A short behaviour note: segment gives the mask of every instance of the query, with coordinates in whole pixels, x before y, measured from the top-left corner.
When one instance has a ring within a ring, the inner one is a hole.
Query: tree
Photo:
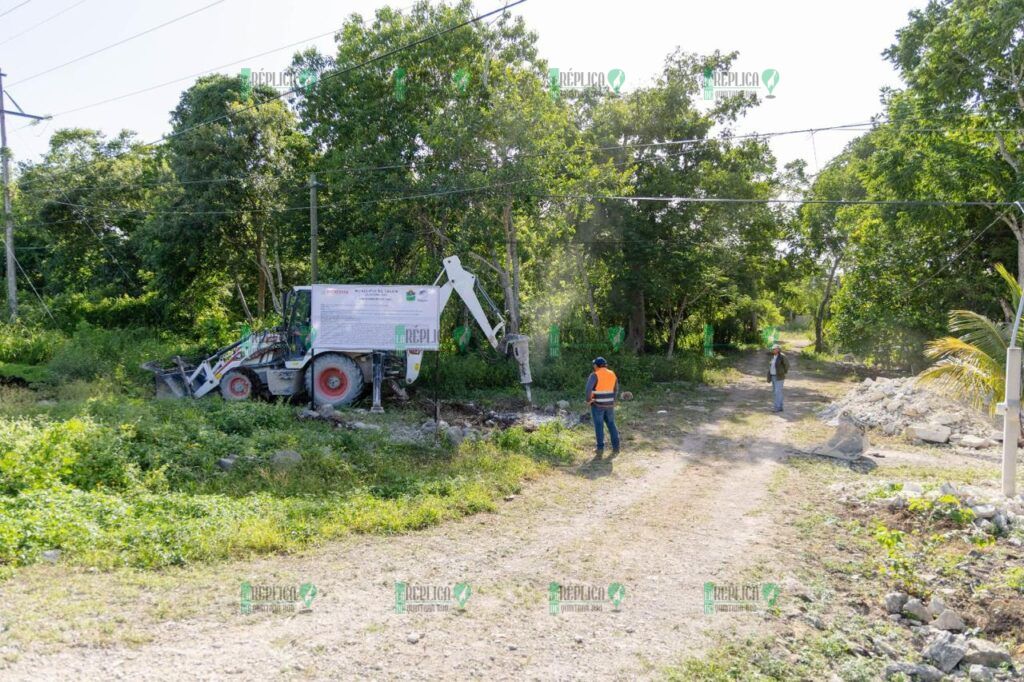
[[[949,336],[930,341],[925,355],[937,362],[920,374],[922,380],[936,383],[953,396],[967,400],[976,407],[988,406],[990,413],[994,413],[997,402],[1005,397],[1006,352],[1012,332],[1013,318],[1000,322],[994,321],[983,315],[967,310],[952,310],[949,314],[949,329],[960,336]],[[1021,297],[1021,287],[1001,264],[996,264],[996,270],[1005,282],[1010,301],[1009,308],[1015,310]]]
[[[779,235],[779,216],[762,203],[724,205],[695,202],[620,201],[600,202],[584,236],[592,258],[606,263],[611,277],[608,306],[627,326],[626,347],[642,353],[650,340],[674,347],[680,325],[701,304],[720,300],[723,294],[742,292],[758,299],[767,265],[776,257],[775,240]],[[773,195],[776,180],[774,160],[764,143],[750,140],[735,144],[726,132],[718,139],[709,134],[716,124],[726,125],[755,103],[753,96],[741,95],[723,100],[707,111],[699,110],[694,102],[700,92],[704,69],[728,70],[736,54],[701,56],[677,51],[667,58],[664,69],[655,86],[638,89],[621,100],[611,99],[595,108],[588,125],[596,146],[607,149],[600,158],[630,171],[632,190],[637,196],[700,196],[766,199]],[[721,286],[725,276],[738,287],[730,290]],[[746,323],[757,327],[753,312]],[[672,144],[690,138],[694,143]]]
[[[296,126],[294,116],[269,86],[252,88],[251,99],[246,99],[238,78],[216,75],[201,78],[183,94],[172,116],[173,131],[164,154],[177,182],[161,195],[158,208],[147,227],[148,261],[156,274],[158,290],[176,302],[211,302],[230,286],[248,319],[281,309],[286,269],[292,276],[301,269],[288,259],[297,243],[288,232],[293,208],[307,204],[303,170],[309,145]]]
[[[864,199],[866,192],[860,176],[864,160],[875,151],[870,134],[856,138],[839,156],[830,161],[818,176],[806,195],[812,202],[801,205],[799,225],[803,250],[814,264],[816,280],[821,289],[821,295],[813,315],[816,353],[824,352],[824,321],[830,309],[832,295],[847,249],[850,233],[855,227],[863,211],[861,206],[830,203],[812,203],[816,201],[854,201]]]
[[[885,53],[899,70],[913,96],[904,100],[905,107],[890,107],[890,118],[902,118],[903,113],[922,106],[928,111],[928,120],[934,126],[967,130],[977,128],[992,132],[987,136],[992,154],[988,164],[1001,167],[992,169],[984,175],[1009,176],[1008,181],[989,186],[981,198],[996,200],[1018,200],[1024,181],[1024,86],[1024,5],[1018,0],[932,0],[925,9],[911,11],[909,24],[898,31],[896,41]],[[1024,214],[1013,210],[1000,213],[1000,219],[1016,238],[1017,283],[1024,283]]]

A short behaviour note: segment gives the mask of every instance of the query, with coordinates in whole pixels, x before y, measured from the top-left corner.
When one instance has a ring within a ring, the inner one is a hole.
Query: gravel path
[[[67,648],[48,654],[23,653],[0,674],[6,680],[74,679],[189,680],[224,679],[402,679],[573,680],[657,678],[663,667],[705,650],[715,629],[756,628],[761,618],[754,614],[703,614],[702,583],[742,581],[745,569],[772,558],[773,530],[766,508],[773,474],[784,456],[786,435],[795,419],[818,404],[814,378],[802,377],[795,361],[784,416],[771,415],[769,390],[763,379],[763,356],[752,356],[743,364],[741,379],[722,390],[723,398],[700,426],[681,436],[674,421],[685,407],[679,404],[641,424],[663,447],[625,452],[614,460],[546,476],[492,514],[481,514],[416,533],[395,537],[352,537],[301,556],[271,557],[224,567],[224,591],[212,600],[210,611],[220,611],[218,617],[166,621],[149,627],[150,642],[135,647]],[[293,615],[272,614],[238,615],[237,576],[249,576],[253,583],[284,585],[313,582],[319,590],[310,611]],[[620,611],[549,614],[548,583],[603,585],[620,582],[627,592]],[[395,581],[426,585],[471,584],[472,593],[463,612],[395,614]]]

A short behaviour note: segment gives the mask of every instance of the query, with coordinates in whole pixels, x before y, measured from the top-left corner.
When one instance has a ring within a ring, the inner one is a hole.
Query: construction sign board
[[[333,350],[353,351],[366,350],[439,350],[440,300],[438,287],[418,285],[313,285],[312,290],[311,322],[314,351]]]

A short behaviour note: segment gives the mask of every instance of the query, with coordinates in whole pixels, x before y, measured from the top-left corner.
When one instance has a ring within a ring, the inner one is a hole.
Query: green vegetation
[[[380,436],[335,429],[324,423],[295,421],[295,407],[261,403],[225,403],[215,399],[192,402],[155,402],[118,395],[102,395],[43,408],[28,400],[5,402],[0,412],[0,563],[9,567],[35,562],[46,549],[61,549],[66,560],[82,565],[155,567],[226,558],[258,552],[288,551],[350,532],[398,532],[425,527],[445,519],[494,508],[497,498],[517,490],[523,480],[540,474],[545,462],[563,464],[573,460],[572,434],[554,424],[529,434],[512,428],[493,442],[465,443],[454,453],[424,445],[396,444]],[[271,464],[271,454],[284,449],[297,451],[303,459],[296,467],[280,471]],[[238,455],[237,464],[227,473],[217,469],[217,458]]]
[[[393,442],[378,432],[335,429],[326,423],[296,421],[296,407],[280,402],[227,403],[215,398],[197,401],[153,401],[151,377],[137,366],[144,359],[195,349],[199,344],[141,330],[104,330],[82,323],[71,336],[17,327],[0,327],[1,368],[22,367],[33,375],[30,387],[0,385],[0,570],[37,562],[44,551],[60,549],[63,561],[86,566],[154,568],[270,552],[291,551],[351,532],[399,533],[495,507],[495,502],[550,466],[572,463],[577,436],[554,422],[532,433],[510,428],[491,441],[465,442],[457,449],[420,442]],[[412,430],[424,417],[416,410],[395,408],[389,423]],[[291,469],[274,467],[272,454],[283,449],[298,452],[303,460]],[[216,460],[235,456],[234,467],[222,472]],[[491,388],[505,377],[501,375],[482,387]]]

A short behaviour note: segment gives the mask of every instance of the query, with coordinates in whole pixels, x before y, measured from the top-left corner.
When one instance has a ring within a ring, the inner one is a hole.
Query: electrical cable
[[[217,0],[202,7],[140,32],[116,42],[70,60],[12,83],[11,86],[21,85],[37,78],[119,46],[138,38],[185,19],[225,2],[225,0]]]

